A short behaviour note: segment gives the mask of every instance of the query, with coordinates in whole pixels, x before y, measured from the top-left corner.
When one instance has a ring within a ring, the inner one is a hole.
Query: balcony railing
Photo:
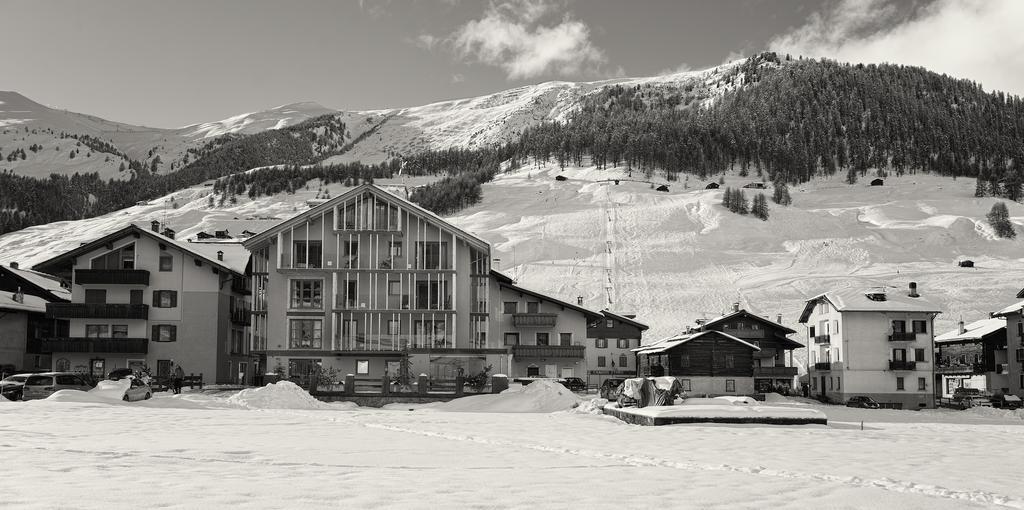
[[[551,328],[555,326],[557,321],[557,314],[545,313],[518,313],[513,315],[513,326],[518,327]]]
[[[231,311],[231,322],[236,325],[249,326],[251,323],[251,312],[247,309],[238,309]]]
[[[762,329],[742,328],[736,329],[726,329],[722,331],[739,338],[766,338],[766,330]]]
[[[814,343],[817,344],[830,344],[830,338],[831,338],[829,334],[824,334],[826,335],[818,335],[814,337]]]
[[[797,367],[775,366],[771,367],[754,367],[754,371],[753,373],[754,377],[792,377],[798,374]]]
[[[149,306],[144,304],[121,304],[99,303],[47,303],[46,308],[48,318],[96,318],[119,319],[148,319]]]
[[[570,358],[583,359],[585,351],[585,346],[579,345],[556,346],[532,345],[517,345],[512,347],[513,356],[520,358]]]
[[[896,371],[912,371],[916,369],[916,361],[889,361],[889,369]]]
[[[970,363],[966,364],[946,363],[940,363],[935,368],[935,373],[961,373],[984,374],[986,371],[983,363]]]
[[[1024,348],[1019,348],[1015,350],[1015,360],[1018,362],[1024,362]]]
[[[826,371],[831,369],[831,363],[829,362],[817,362],[813,364],[814,369],[820,371]]]
[[[889,341],[915,341],[917,333],[911,332],[893,332],[889,337]]]
[[[251,280],[246,277],[233,277],[232,279],[231,288],[232,292],[238,293],[238,294],[251,295]]]
[[[149,340],[145,338],[96,338],[74,337],[57,337],[42,339],[41,351],[51,353],[59,352],[80,353],[109,353],[142,354],[148,353]]]
[[[81,285],[106,284],[129,285],[149,285],[150,279],[150,274],[148,270],[130,269],[81,269],[75,271],[75,283]]]

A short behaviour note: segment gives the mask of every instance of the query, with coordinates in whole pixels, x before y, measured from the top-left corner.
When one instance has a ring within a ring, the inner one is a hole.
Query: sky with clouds
[[[0,90],[14,90],[47,105],[132,123],[166,127],[209,121],[292,102],[313,101],[337,109],[372,109],[413,105],[483,94],[549,80],[594,80],[705,68],[766,49],[853,62],[891,62],[919,66],[981,83],[985,88],[1024,94],[1024,0],[609,0],[288,0],[174,0],[0,0],[5,40],[19,42],[6,48]]]

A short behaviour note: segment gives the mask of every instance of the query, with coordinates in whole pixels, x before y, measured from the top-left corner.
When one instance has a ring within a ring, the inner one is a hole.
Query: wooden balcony
[[[916,370],[916,361],[889,361],[889,370],[896,371],[911,371]]]
[[[940,374],[984,374],[986,371],[983,363],[960,364],[948,363],[940,364],[935,367],[935,373]]]
[[[767,331],[763,329],[740,328],[738,329],[722,329],[723,332],[742,339],[757,339],[766,338],[767,334]]]
[[[580,359],[584,358],[585,350],[585,346],[579,345],[558,346],[552,345],[547,346],[543,345],[517,345],[512,347],[513,355],[518,358],[571,358]]]
[[[75,318],[120,319],[148,319],[149,306],[144,304],[122,304],[100,303],[46,303],[47,318],[58,318],[71,319]]]
[[[792,377],[797,375],[798,371],[797,367],[775,366],[770,367],[753,367],[753,377]]]
[[[81,269],[74,272],[75,283],[81,285],[139,285],[148,286],[150,281],[150,275],[149,271],[136,269]]]
[[[518,313],[513,315],[513,324],[515,327],[530,328],[550,328],[555,326],[557,322],[557,314],[547,313]]]
[[[814,343],[817,344],[830,344],[830,337],[829,333],[824,335],[818,335],[814,337]]]
[[[888,339],[892,342],[903,341],[911,342],[916,340],[917,333],[909,332],[895,332],[890,335]]]
[[[79,353],[111,353],[134,354],[147,354],[149,340],[145,338],[95,338],[73,337],[57,337],[42,339],[41,350],[48,353],[60,352]]]

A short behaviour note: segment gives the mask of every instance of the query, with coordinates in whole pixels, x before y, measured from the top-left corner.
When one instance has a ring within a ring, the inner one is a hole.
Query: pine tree
[[[733,196],[732,195],[732,188],[726,187],[723,193],[722,205],[731,211],[733,210],[732,201]]]
[[[846,183],[851,185],[856,184],[858,178],[856,169],[854,167],[850,167],[847,172],[847,175],[845,181]]]
[[[786,206],[790,205],[792,201],[786,182],[779,181],[774,186],[772,201],[779,205]]]
[[[736,212],[742,215],[745,215],[749,213],[749,203],[743,191],[738,189],[735,192],[734,200],[736,204]]]
[[[974,194],[975,197],[982,197],[986,196],[987,187],[985,181],[979,176],[976,180],[976,188]]]
[[[1013,224],[1010,222],[1008,210],[1004,202],[997,202],[992,208],[986,217],[990,225],[993,229],[998,237],[1011,239],[1015,238],[1016,234]]]
[[[758,193],[754,198],[752,208],[752,214],[756,217],[764,221],[768,220],[769,214],[766,196],[762,193]]]

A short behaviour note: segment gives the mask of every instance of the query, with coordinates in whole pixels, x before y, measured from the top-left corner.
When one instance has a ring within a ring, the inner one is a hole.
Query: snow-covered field
[[[1024,459],[1007,446],[1024,443],[1024,414],[1019,412],[897,411],[861,410],[805,404],[796,398],[771,405],[813,408],[829,414],[829,426],[684,425],[653,427],[630,426],[609,417],[570,411],[547,413],[501,413],[464,411],[367,409],[335,404],[307,403],[294,391],[262,388],[244,394],[160,394],[146,402],[124,403],[96,398],[60,399],[0,404],[0,458],[5,459],[0,505],[15,508],[221,508],[240,504],[262,508],[326,507],[351,508],[554,508],[1024,508],[1024,487],[1017,481]]]

